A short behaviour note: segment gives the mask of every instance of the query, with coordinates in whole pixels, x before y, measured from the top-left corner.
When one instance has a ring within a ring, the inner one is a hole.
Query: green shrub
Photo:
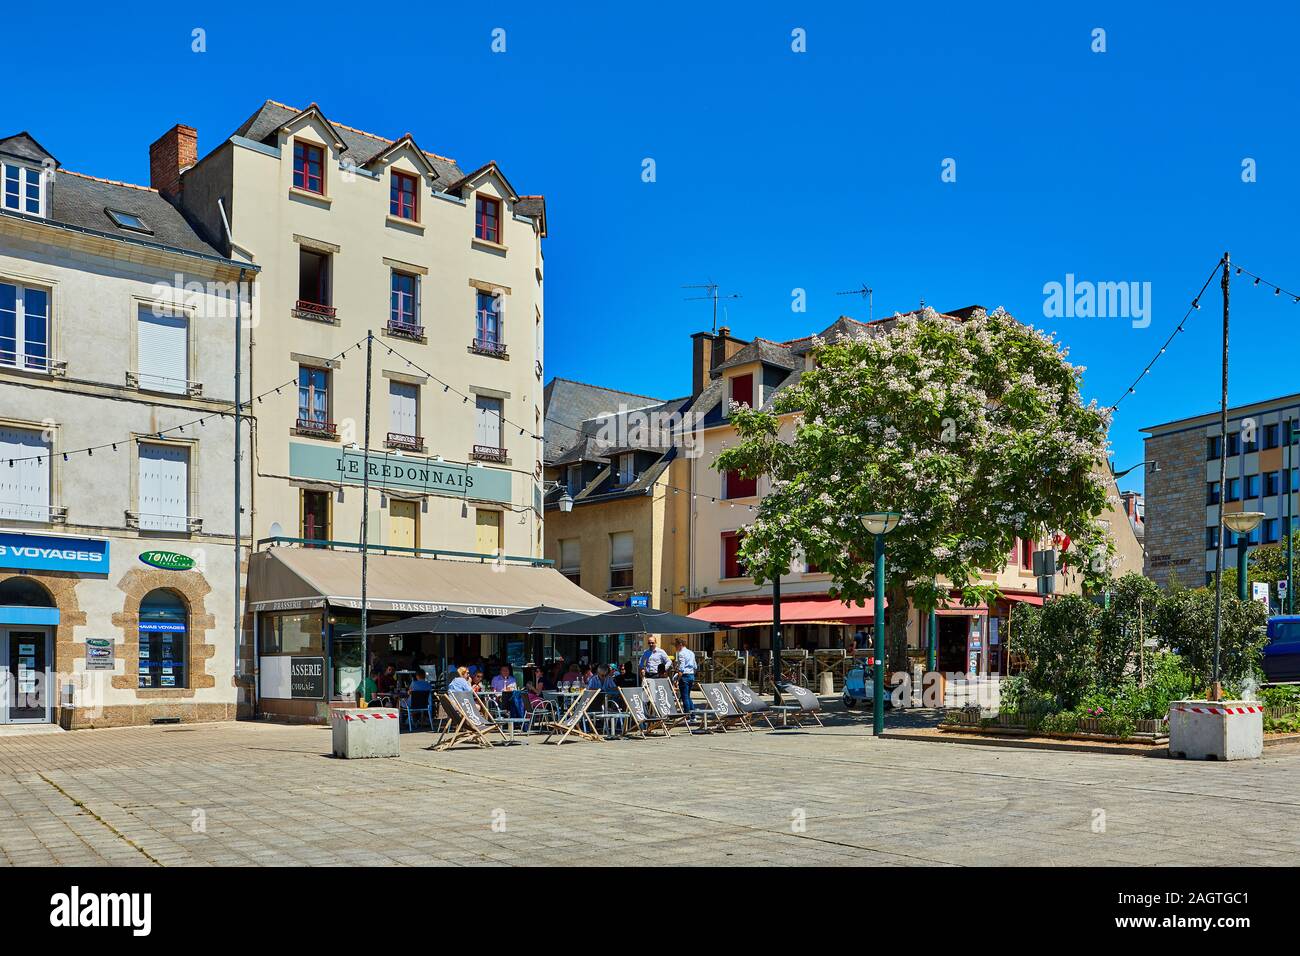
[[[1156,631],[1163,646],[1178,653],[1194,674],[1202,675],[1201,680],[1208,684],[1213,671],[1214,623],[1215,594],[1209,589],[1199,588],[1194,590],[1171,591],[1166,594],[1156,610]],[[1264,632],[1269,610],[1260,602],[1239,600],[1225,592],[1223,597],[1220,654],[1221,673],[1224,684],[1237,684],[1258,671],[1262,650],[1267,640]]]
[[[1300,686],[1289,685],[1283,686],[1264,688],[1259,691],[1259,699],[1264,705],[1269,707],[1300,706]]]
[[[1040,726],[1041,730],[1046,733],[1071,734],[1076,733],[1080,716],[1081,715],[1072,710],[1064,710],[1048,714],[1041,719]]]

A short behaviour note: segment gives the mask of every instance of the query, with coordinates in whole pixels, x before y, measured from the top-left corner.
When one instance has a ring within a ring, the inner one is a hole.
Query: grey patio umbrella
[[[367,630],[370,636],[389,636],[415,634],[449,635],[454,634],[508,634],[521,633],[517,625],[502,622],[502,617],[489,617],[448,609],[438,611],[409,618]]]
[[[508,614],[498,619],[515,627],[522,633],[550,633],[553,627],[583,618],[587,616],[579,613],[541,605]]]
[[[716,628],[710,623],[658,609],[627,607],[554,626],[547,630],[549,634],[578,636],[629,633],[674,634],[696,634],[713,632]]]

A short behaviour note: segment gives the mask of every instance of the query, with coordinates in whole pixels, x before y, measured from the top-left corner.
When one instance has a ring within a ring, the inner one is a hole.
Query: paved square
[[[1196,763],[1127,755],[1076,754],[872,738],[867,724],[855,718],[826,729],[541,746],[430,752],[431,734],[403,735],[401,757],[358,761],[334,760],[328,728],[231,723],[0,737],[0,858],[6,865],[276,865],[575,864],[626,861],[630,852],[653,864],[899,864],[1153,865],[1289,864],[1300,847],[1300,747],[1270,748],[1261,761],[1228,764]]]

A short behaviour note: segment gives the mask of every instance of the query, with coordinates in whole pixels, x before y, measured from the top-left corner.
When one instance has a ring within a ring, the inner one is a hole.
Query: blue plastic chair
[[[400,700],[399,705],[406,718],[408,732],[414,732],[414,715],[424,715],[428,722],[431,731],[434,727],[434,716],[435,696],[431,690],[415,690]]]

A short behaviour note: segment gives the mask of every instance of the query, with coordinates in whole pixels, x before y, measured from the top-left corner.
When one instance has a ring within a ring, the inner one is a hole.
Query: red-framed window
[[[1033,564],[1032,559],[1033,554],[1036,549],[1036,542],[1032,539],[1021,539],[1020,544],[1021,549],[1020,562],[1022,568],[1027,569],[1032,569]]]
[[[492,197],[481,195],[476,195],[476,217],[475,234],[476,238],[496,243],[501,243],[500,213],[501,207],[500,200]]]
[[[405,328],[417,326],[417,278],[413,275],[394,270],[391,274],[391,294],[390,325]]]
[[[757,478],[745,478],[736,470],[730,470],[725,473],[724,490],[724,497],[730,499],[752,497],[757,496]]]
[[[745,374],[736,376],[731,379],[731,401],[754,408],[753,393],[753,374]]]
[[[722,569],[724,578],[734,578],[746,576],[747,571],[739,553],[740,544],[743,539],[743,532],[739,531],[723,532],[721,536],[722,558]]]
[[[418,181],[415,176],[394,170],[391,174],[390,197],[390,214],[395,217],[413,221],[417,219],[417,208]]]
[[[296,188],[319,194],[324,194],[324,151],[322,147],[301,141],[294,140],[294,174],[293,183]]]

